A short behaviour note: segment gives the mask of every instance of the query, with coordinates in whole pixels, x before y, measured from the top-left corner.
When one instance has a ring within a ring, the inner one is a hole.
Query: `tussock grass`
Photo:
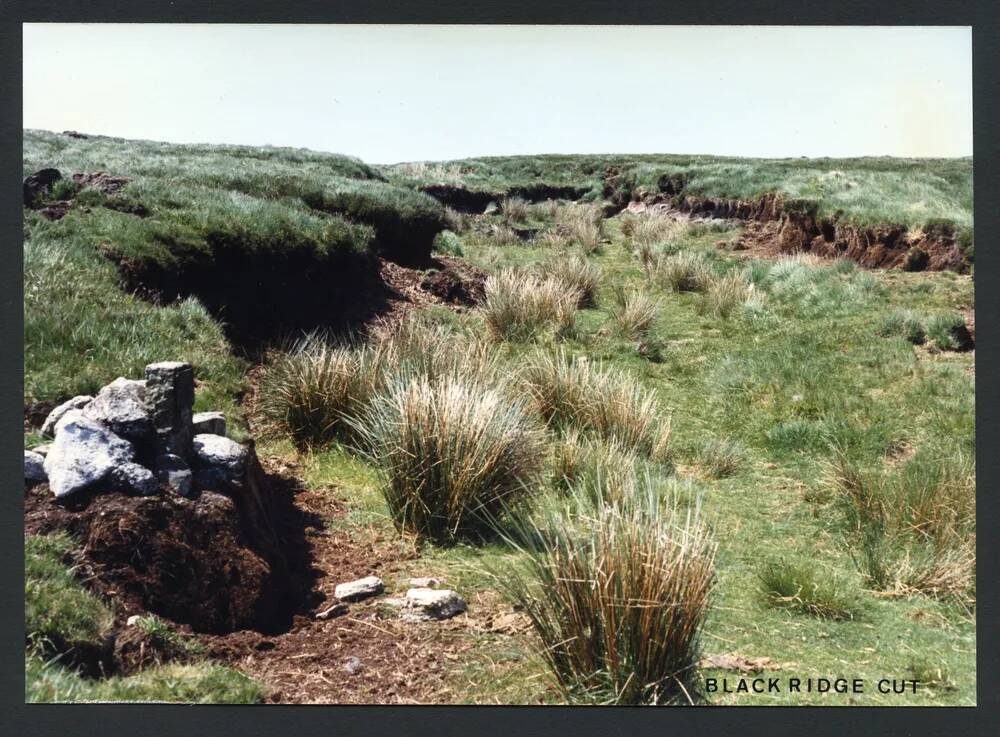
[[[697,451],[698,464],[707,475],[714,478],[727,478],[740,472],[748,463],[746,447],[731,438],[718,438],[714,437],[700,445]]]
[[[962,334],[966,332],[965,320],[960,314],[952,312],[933,315],[928,319],[926,329],[927,336],[930,343],[939,350],[958,350],[963,348]]]
[[[595,306],[597,301],[597,294],[602,276],[600,267],[578,254],[562,254],[548,259],[541,264],[540,271],[543,277],[557,279],[579,291],[580,295],[578,306],[582,308]]]
[[[500,203],[500,210],[505,220],[509,223],[523,223],[528,219],[530,210],[528,202],[522,198],[518,197],[503,197]]]
[[[616,704],[690,703],[699,697],[694,671],[700,656],[700,633],[707,613],[714,576],[715,547],[696,511],[681,511],[680,506],[661,497],[659,486],[647,478],[637,482],[634,492],[613,503],[604,498],[592,505],[589,495],[576,491],[571,505],[549,504],[533,516],[517,516],[507,537],[521,554],[522,564],[497,572],[497,583],[511,600],[527,614],[538,641],[539,650],[567,701]]]
[[[544,454],[542,429],[528,401],[490,385],[453,375],[431,378],[422,375],[394,380],[385,391],[375,397],[356,425],[373,462],[377,463],[383,480],[381,492],[398,527],[439,543],[446,544],[462,539],[480,539],[488,534],[488,522],[531,495],[540,473]]]
[[[532,274],[509,269],[505,269],[487,278],[484,288],[484,300],[482,310],[488,329],[497,340],[520,341],[533,340],[545,334],[564,336],[572,331],[576,309],[581,300],[581,291],[557,278],[536,276]]]
[[[708,282],[707,287],[704,291],[699,308],[703,313],[722,319],[727,319],[733,316],[740,309],[748,305],[760,303],[760,297],[756,292],[754,285],[744,273],[737,271],[732,271],[724,275],[711,278]]]
[[[561,207],[557,217],[556,232],[564,236],[568,243],[579,246],[585,254],[594,254],[599,252],[604,234],[604,222],[602,210],[597,205],[575,203]]]
[[[954,597],[966,602],[974,601],[975,545],[975,487],[972,461],[959,450],[938,455],[920,451],[898,469],[866,469],[840,453],[831,466],[831,479],[847,528],[847,540],[858,568],[874,588],[906,594],[915,591],[935,596]]]
[[[850,620],[858,617],[864,612],[858,592],[851,589],[847,583],[838,577],[818,570],[814,564],[779,561],[770,561],[758,572],[759,592],[763,601],[767,606],[795,611],[823,619]]]
[[[715,274],[707,260],[701,253],[694,251],[683,251],[674,255],[655,258],[648,264],[647,271],[649,278],[662,288],[677,292],[703,292],[707,290],[715,278]]]
[[[651,246],[661,243],[674,241],[683,238],[690,228],[690,224],[684,221],[664,214],[650,213],[643,213],[639,214],[626,212],[619,216],[620,230],[625,237],[631,240],[634,246]]]
[[[541,415],[551,425],[558,428],[574,428],[620,444],[632,451],[654,460],[665,461],[670,457],[670,419],[652,393],[633,377],[623,372],[598,366],[584,360],[573,358],[563,351],[538,355],[530,360],[522,371],[523,380]]]
[[[646,336],[651,330],[659,315],[660,309],[660,301],[643,290],[634,289],[617,292],[615,301],[610,308],[611,319],[625,338],[636,339]]]
[[[927,335],[926,330],[920,317],[914,311],[905,309],[895,311],[887,316],[879,328],[878,332],[880,336],[885,337],[899,336],[903,337],[911,343],[918,345],[925,343]]]
[[[301,447],[325,444],[336,438],[348,439],[351,429],[346,420],[358,412],[378,387],[379,351],[344,345],[333,345],[315,334],[301,341],[288,352],[275,354],[262,372],[260,398],[256,409],[264,427],[271,432],[289,436]]]

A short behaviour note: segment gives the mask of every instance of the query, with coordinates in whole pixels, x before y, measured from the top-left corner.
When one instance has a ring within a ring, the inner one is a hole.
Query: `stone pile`
[[[468,610],[467,602],[453,590],[435,588],[441,583],[439,579],[427,577],[410,579],[410,587],[404,597],[383,599],[384,603],[396,609],[404,622],[422,622],[449,619]],[[313,616],[318,620],[332,619],[346,614],[350,611],[346,602],[354,603],[380,595],[385,591],[384,581],[376,576],[370,576],[357,580],[336,584],[334,597],[338,602]]]
[[[135,380],[119,377],[92,396],[76,396],[52,410],[41,427],[42,434],[55,440],[24,454],[25,483],[31,485],[46,482],[57,499],[75,498],[88,491],[113,490],[139,495],[151,495],[166,491],[190,498],[204,490],[229,492],[237,490],[244,482],[249,450],[226,437],[225,418],[220,412],[194,413],[194,375],[190,363],[163,362],[146,365],[144,379]]]

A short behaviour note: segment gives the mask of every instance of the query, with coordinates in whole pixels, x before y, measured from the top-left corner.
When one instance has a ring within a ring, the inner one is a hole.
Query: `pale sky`
[[[372,163],[534,153],[693,153],[750,156],[963,156],[972,155],[972,83],[970,27],[567,26],[434,26],[25,24],[24,29],[24,127],[166,141],[292,146],[354,155]]]

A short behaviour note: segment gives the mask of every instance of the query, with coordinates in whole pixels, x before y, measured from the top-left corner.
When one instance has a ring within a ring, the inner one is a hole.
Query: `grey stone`
[[[44,459],[44,468],[49,480],[49,486],[57,498],[62,498],[86,489],[107,479],[113,469],[134,460],[134,449],[130,443],[83,414],[81,410],[71,410],[60,419],[55,428],[55,440],[52,449]]]
[[[383,592],[384,588],[384,584],[382,580],[375,576],[370,576],[361,579],[336,585],[335,590],[335,597],[341,601],[357,601],[377,595]]]
[[[143,466],[136,463],[126,463],[116,467],[111,472],[109,479],[119,490],[142,496],[156,495],[160,489],[160,484],[153,472]]]
[[[44,468],[44,457],[38,453],[30,450],[24,450],[24,479],[26,484],[33,485],[47,481],[47,475]]]
[[[343,669],[350,675],[356,675],[362,671],[364,667],[363,662],[355,656],[347,657],[344,662]]]
[[[149,407],[156,433],[158,452],[178,455],[183,458],[189,457],[191,449],[194,395],[195,391],[193,369],[190,364],[181,362],[162,362],[146,365],[145,372]]]
[[[194,470],[192,478],[193,490],[198,491],[224,491],[231,490],[235,487],[239,486],[240,479],[225,469],[217,468],[202,468]]]
[[[422,577],[418,578],[410,578],[409,583],[412,588],[434,588],[440,584],[442,580],[432,577]]]
[[[197,468],[216,468],[223,469],[235,475],[240,474],[245,470],[248,454],[246,447],[232,440],[222,436],[211,434],[198,434],[193,437],[193,465]]]
[[[496,202],[491,201],[487,205],[483,212],[483,215],[490,215],[495,213],[499,211],[499,206]]]
[[[126,621],[126,625],[130,627],[138,625],[142,618],[140,614],[134,614],[130,616]]]
[[[174,454],[164,454],[157,457],[155,465],[156,469],[156,476],[159,482],[170,491],[181,496],[190,497],[194,491],[194,482],[192,470],[184,459]]]
[[[467,610],[467,603],[456,592],[447,589],[411,588],[403,599],[392,599],[387,602],[402,609],[402,618],[407,621],[424,621],[448,619]]]
[[[85,416],[105,426],[117,435],[132,440],[142,440],[152,437],[154,429],[146,398],[146,382],[120,377],[101,389],[91,402],[82,410]]]
[[[222,436],[226,436],[226,423],[225,416],[222,412],[214,411],[195,413],[193,416],[193,432],[196,434],[210,434]]]
[[[55,433],[55,427],[58,422],[68,411],[76,409],[82,409],[94,399],[89,395],[78,395],[55,407],[48,415],[41,428],[42,435],[49,437],[53,437]]]

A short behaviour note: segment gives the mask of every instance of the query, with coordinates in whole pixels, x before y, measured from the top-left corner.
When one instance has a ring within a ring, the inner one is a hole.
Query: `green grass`
[[[944,574],[970,571],[954,539],[974,540],[974,509],[968,506],[975,479],[975,355],[946,348],[958,315],[973,307],[973,281],[960,274],[862,270],[851,262],[798,257],[772,261],[714,247],[739,232],[723,226],[640,224],[622,216],[595,223],[593,207],[514,204],[507,215],[540,233],[525,243],[497,216],[444,215],[452,226],[438,246],[492,272],[543,273],[556,259],[584,259],[593,296],[573,311],[573,329],[538,335],[537,342],[491,342],[487,377],[517,377],[527,364],[554,353],[615,376],[641,411],[621,414],[624,403],[566,382],[539,407],[558,407],[540,452],[547,471],[534,483],[538,491],[566,489],[564,470],[575,468],[580,489],[608,488],[623,498],[634,492],[634,472],[655,474],[662,494],[676,494],[686,509],[698,498],[701,518],[719,544],[712,600],[699,632],[702,652],[772,658],[780,676],[917,677],[927,686],[914,694],[710,694],[718,704],[968,705],[976,702],[975,590],[964,585],[956,596]],[[657,191],[674,177],[692,194],[745,198],[775,190],[861,224],[898,222],[919,228],[938,218],[954,222],[971,241],[971,161],[722,159],[709,157],[516,157],[373,169],[350,159],[288,150],[169,146],[31,133],[26,144],[26,170],[53,164],[67,171],[105,171],[137,177],[120,196],[148,205],[183,238],[164,246],[154,236],[154,224],[107,208],[100,199],[54,224],[27,214],[25,401],[59,398],[94,389],[119,374],[136,376],[145,362],[181,356],[197,364],[200,406],[234,407],[247,364],[232,357],[217,321],[195,301],[156,307],[118,291],[116,272],[96,248],[101,238],[145,257],[197,255],[206,228],[237,234],[243,222],[253,224],[254,254],[293,244],[311,254],[338,241],[317,225],[335,223],[362,252],[377,249],[377,228],[309,208],[302,193],[327,191],[346,177],[358,192],[441,181],[520,197],[515,188],[538,184],[589,188],[593,203],[634,190]],[[564,702],[532,632],[517,635],[469,634],[477,648],[454,665],[454,690],[461,701],[512,703]],[[340,534],[398,536],[383,493],[383,468],[336,443],[296,450],[286,438],[259,437],[262,452],[298,456],[309,488],[327,488],[346,504],[346,515],[328,521]],[[442,377],[462,365],[483,366],[483,355],[465,345],[490,333],[481,309],[459,312],[429,310],[436,328],[413,336],[392,370]],[[498,544],[418,545],[419,557],[406,562],[407,573],[441,575],[476,608],[497,589],[485,570],[523,565],[522,555]],[[840,458],[885,496],[889,535],[874,540],[874,568],[865,562],[864,539],[830,472]],[[642,345],[611,328],[617,295],[642,291],[658,301],[659,317],[645,326]],[[679,290],[649,267],[678,256],[701,265],[705,280]],[[649,461],[659,435],[669,438],[669,462]],[[924,345],[913,342],[915,321],[927,332]],[[787,562],[774,572],[762,570],[770,559]],[[602,175],[613,164],[621,169],[607,184]],[[698,677],[733,675],[707,667]],[[163,182],[178,179],[176,195]]]
[[[85,589],[67,561],[76,543],[68,536],[62,533],[47,536],[25,535],[25,622],[27,643],[48,652],[68,653],[77,649],[101,650],[111,632],[112,613],[108,605],[98,597]]]
[[[748,199],[776,191],[789,200],[802,200],[817,204],[819,216],[831,216],[841,210],[847,221],[865,225],[897,223],[920,228],[944,219],[969,232],[972,227],[972,159],[905,159],[883,158],[830,159],[755,159],[724,157],[673,155],[552,155],[540,156],[489,157],[452,161],[424,167],[402,164],[385,168],[391,180],[412,184],[435,183],[450,180],[475,190],[501,192],[539,182],[554,185],[589,186],[594,197],[609,196],[617,189],[657,193],[669,182],[683,182],[685,193],[718,198]],[[603,175],[610,166],[620,170],[615,182],[606,184]]]
[[[204,704],[249,704],[262,702],[263,693],[259,685],[238,671],[227,667],[211,664],[170,664],[148,668],[132,676],[101,679],[87,679],[53,662],[31,655],[25,655],[26,684],[24,701],[32,703],[69,702],[158,702]]]
[[[820,618],[837,620],[854,619],[860,616],[862,610],[857,589],[852,591],[845,582],[817,568],[815,563],[806,561],[800,562],[773,561],[763,566],[759,574],[761,596],[765,605],[799,612]]]

